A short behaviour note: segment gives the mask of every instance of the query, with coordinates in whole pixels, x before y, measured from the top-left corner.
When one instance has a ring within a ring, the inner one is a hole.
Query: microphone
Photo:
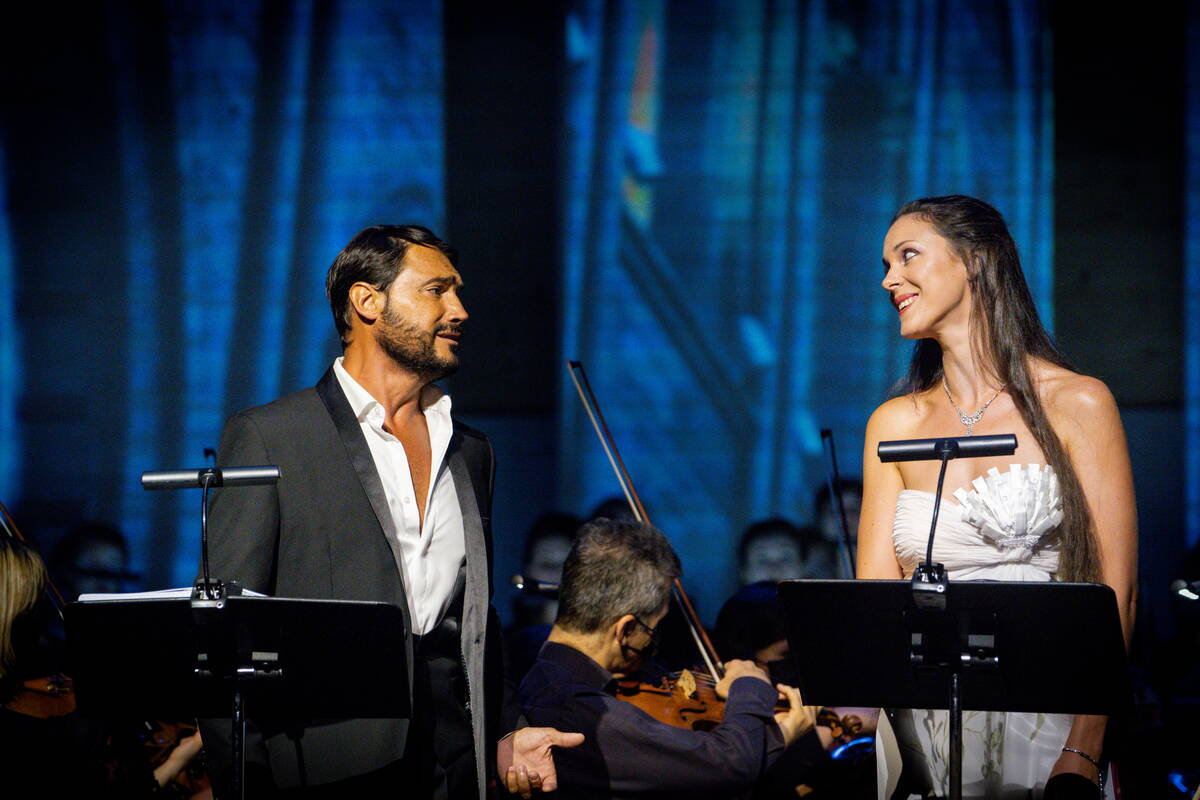
[[[281,475],[280,469],[274,465],[237,467],[221,469],[209,468],[190,470],[159,470],[142,472],[141,483],[144,489],[151,490],[198,488],[232,486],[269,485],[276,483]]]
[[[201,503],[201,552],[202,576],[193,589],[193,604],[200,602],[220,602],[230,593],[225,584],[210,577],[208,543],[208,498],[210,488],[262,485],[274,485],[280,478],[281,472],[278,466],[272,465],[236,467],[221,469],[213,467],[194,470],[159,470],[142,472],[141,483],[145,490],[185,489],[202,488]]]
[[[537,595],[554,599],[557,599],[559,592],[559,584],[542,582],[527,578],[521,574],[512,575],[511,581],[512,585],[518,590],[526,594]]]
[[[1013,454],[1017,446],[1017,440],[1014,434],[1000,434],[981,436],[955,437],[942,439],[924,439],[881,441],[878,446],[877,453],[881,461],[885,463],[924,460],[941,460],[945,458],[974,458]]]
[[[1171,582],[1171,592],[1189,600],[1200,600],[1200,580],[1190,582],[1180,579]]]

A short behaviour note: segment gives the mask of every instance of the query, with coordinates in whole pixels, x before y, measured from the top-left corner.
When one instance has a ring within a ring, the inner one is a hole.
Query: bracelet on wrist
[[[1074,747],[1064,745],[1061,751],[1076,754],[1091,763],[1097,769],[1097,785],[1103,792],[1105,784],[1105,778],[1104,769],[1099,759],[1096,758],[1086,752]]]

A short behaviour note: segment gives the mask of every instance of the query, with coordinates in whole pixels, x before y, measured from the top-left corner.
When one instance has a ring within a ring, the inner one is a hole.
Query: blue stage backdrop
[[[1192,3],[1188,5],[1186,139],[1185,258],[1186,292],[1185,317],[1185,393],[1187,488],[1187,548],[1200,548],[1200,4]]]
[[[21,450],[21,432],[18,419],[18,406],[21,377],[17,320],[15,267],[7,208],[6,186],[2,178],[5,166],[5,153],[0,140],[0,498],[14,498],[21,490],[20,454]]]
[[[97,27],[79,37],[111,58],[93,69],[98,83],[96,127],[114,131],[112,150],[84,170],[113,165],[115,194],[97,202],[95,189],[84,201],[115,210],[117,230],[110,265],[98,257],[66,266],[38,258],[35,246],[26,247],[16,281],[7,214],[0,216],[0,495],[44,506],[85,493],[77,514],[119,523],[133,544],[134,566],[149,586],[189,582],[197,567],[198,494],[147,494],[135,480],[143,469],[204,465],[228,413],[316,382],[339,349],[323,291],[325,270],[343,244],[368,221],[418,221],[441,230],[444,215],[442,13],[440,3],[421,0],[358,0],[354,2],[196,2],[145,6],[111,3],[91,8]],[[16,427],[18,398],[70,391],[39,376],[37,385],[22,385],[21,370],[67,355],[33,350],[19,363],[17,334],[40,336],[49,320],[26,317],[28,331],[14,327],[14,291],[31,298],[40,275],[54,269],[70,269],[69,283],[97,281],[113,296],[111,327],[74,336],[115,342],[112,364],[74,364],[73,385],[98,375],[87,404],[118,420],[94,470],[120,476],[109,492],[103,486],[80,489],[80,459],[99,459],[66,427],[53,458],[22,449]],[[39,173],[28,180],[53,214],[70,203]],[[59,66],[65,93],[73,91],[85,66]],[[35,123],[15,112],[6,119],[7,133]]]
[[[982,4],[927,0],[858,4],[748,0],[695,4],[648,0],[576,0],[568,19],[568,84],[564,202],[564,355],[582,359],[654,522],[666,531],[682,554],[687,580],[710,620],[733,587],[736,538],[746,523],[775,513],[802,520],[810,516],[813,493],[826,477],[820,429],[832,429],[844,474],[860,472],[865,419],[901,374],[910,352],[881,287],[880,245],[892,212],[907,198],[964,192],[988,199],[1006,215],[1021,249],[1027,275],[1045,320],[1052,321],[1052,107],[1048,19],[1038,3],[1019,0]],[[617,486],[568,382],[562,385],[562,506],[584,510]]]

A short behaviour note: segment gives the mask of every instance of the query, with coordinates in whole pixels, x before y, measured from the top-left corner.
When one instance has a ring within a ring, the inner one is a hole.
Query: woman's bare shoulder
[[[1112,393],[1102,380],[1054,365],[1042,364],[1036,368],[1036,380],[1043,401],[1048,407],[1066,412],[1081,411],[1085,412],[1101,410],[1106,407],[1115,405]]]
[[[868,437],[873,433],[881,436],[898,435],[917,428],[929,409],[928,392],[921,392],[902,395],[889,399],[875,409],[868,421],[867,427]]]
[[[1036,377],[1039,393],[1049,416],[1055,421],[1076,425],[1087,428],[1096,423],[1117,416],[1117,406],[1113,394],[1102,380],[1053,365],[1039,365]]]

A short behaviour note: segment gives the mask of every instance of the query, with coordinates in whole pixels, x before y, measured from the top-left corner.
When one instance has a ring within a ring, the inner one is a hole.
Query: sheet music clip
[[[917,608],[944,611],[946,607],[946,596],[948,581],[944,565],[940,563],[928,564],[922,562],[914,572],[911,581],[914,602]]]
[[[193,609],[210,607],[219,608],[223,607],[226,597],[243,596],[243,588],[235,581],[224,582],[218,579],[207,579],[198,576],[194,584],[190,598]]]

